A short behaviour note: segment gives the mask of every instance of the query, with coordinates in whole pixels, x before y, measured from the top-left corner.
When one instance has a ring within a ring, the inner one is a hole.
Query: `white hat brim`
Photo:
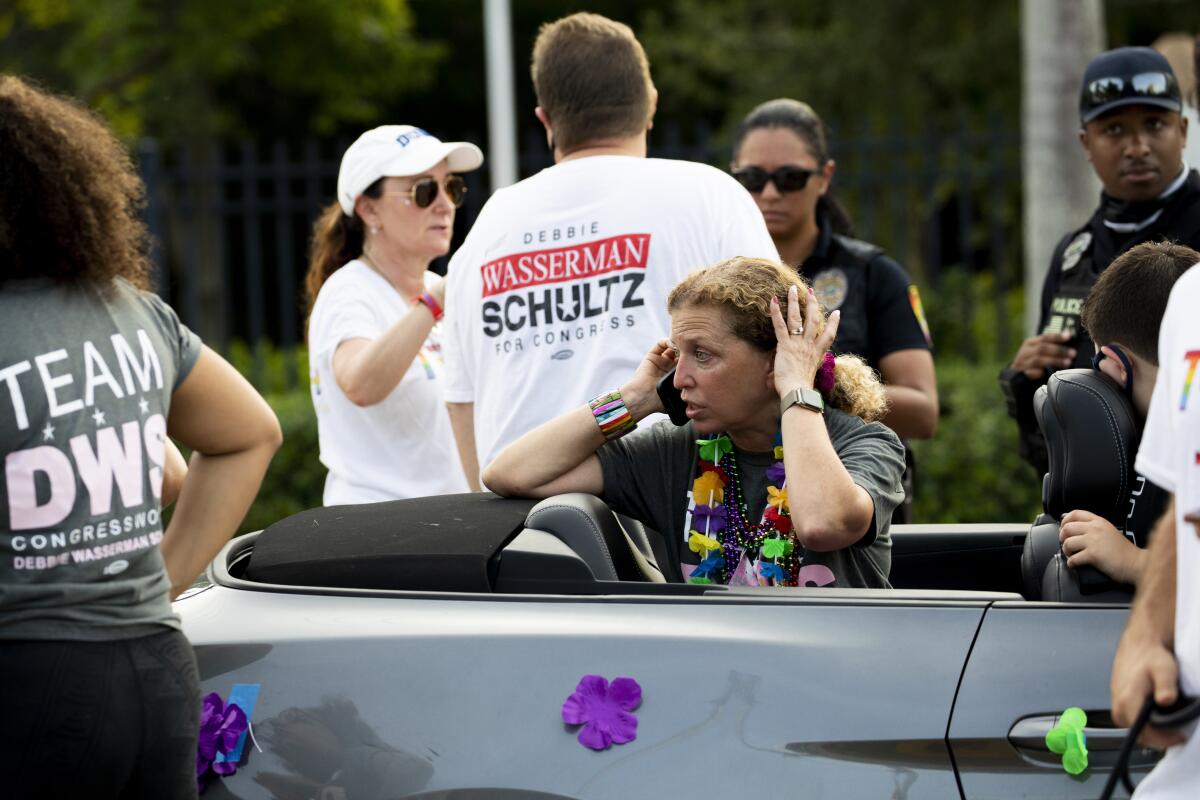
[[[385,165],[380,171],[382,177],[404,177],[424,173],[445,160],[451,172],[468,172],[477,169],[482,165],[484,158],[481,149],[470,142],[443,142],[423,153],[421,159],[415,159],[411,155],[397,158]]]

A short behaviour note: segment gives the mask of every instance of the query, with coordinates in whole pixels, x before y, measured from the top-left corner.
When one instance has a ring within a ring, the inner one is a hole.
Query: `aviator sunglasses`
[[[768,172],[760,167],[751,166],[732,170],[732,176],[749,191],[756,194],[762,191],[768,182],[772,182],[780,193],[785,193],[803,190],[811,176],[817,174],[819,170],[790,166],[783,166],[772,172]]]
[[[424,209],[429,207],[437,198],[439,191],[439,185],[436,179],[431,176],[418,180],[408,191],[385,192],[386,195],[395,195],[408,197],[417,208]],[[441,185],[450,201],[455,208],[460,207],[464,201],[467,189],[464,179],[458,175],[451,174],[446,176]]]
[[[1129,76],[1113,76],[1096,79],[1086,84],[1081,97],[1081,110],[1085,117],[1089,112],[1115,100],[1127,98],[1169,100],[1179,98],[1179,88],[1173,75],[1163,72],[1145,72]]]

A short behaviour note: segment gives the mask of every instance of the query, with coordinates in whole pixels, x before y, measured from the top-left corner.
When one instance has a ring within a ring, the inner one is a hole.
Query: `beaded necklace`
[[[795,586],[802,553],[793,536],[788,504],[781,438],[777,435],[774,451],[775,461],[767,470],[767,502],[760,522],[751,522],[732,442],[726,434],[698,440],[697,476],[694,480],[684,527],[684,544],[702,558],[689,577],[691,584],[732,583],[739,585]]]

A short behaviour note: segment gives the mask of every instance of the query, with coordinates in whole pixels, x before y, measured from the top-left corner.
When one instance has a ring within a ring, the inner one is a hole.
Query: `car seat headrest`
[[[1045,512],[1056,519],[1072,509],[1084,509],[1103,517],[1119,528],[1123,526],[1129,507],[1129,498],[1135,476],[1134,462],[1141,434],[1141,426],[1129,399],[1118,385],[1096,369],[1071,369],[1055,372],[1035,396],[1034,410],[1046,440],[1050,469],[1044,479],[1042,499]]]

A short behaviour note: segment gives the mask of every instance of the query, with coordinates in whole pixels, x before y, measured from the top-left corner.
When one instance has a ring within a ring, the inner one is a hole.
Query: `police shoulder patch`
[[[814,294],[827,313],[839,308],[845,300],[848,288],[848,278],[842,269],[834,267],[823,271],[816,276],[813,281]]]
[[[1062,272],[1067,272],[1074,268],[1079,262],[1082,256],[1086,251],[1090,245],[1092,240],[1092,235],[1090,231],[1083,231],[1076,236],[1068,245],[1063,254],[1060,268]]]

